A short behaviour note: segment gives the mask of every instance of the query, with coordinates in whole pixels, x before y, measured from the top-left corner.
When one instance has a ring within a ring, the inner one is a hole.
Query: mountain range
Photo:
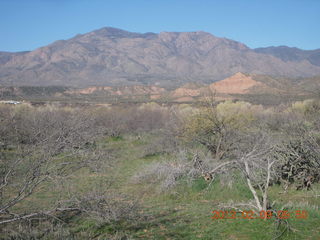
[[[239,42],[224,38],[220,38],[204,31],[189,32],[135,33],[113,28],[107,27],[84,34],[79,34],[69,40],[60,40],[32,51],[12,53],[0,52],[0,84],[4,86],[66,86],[77,87],[100,86],[151,85],[162,87],[177,87],[190,82],[208,84],[224,79],[238,72],[247,74],[268,75],[275,77],[286,77],[295,79],[320,75],[320,49],[314,50],[303,50],[284,46],[252,49]]]

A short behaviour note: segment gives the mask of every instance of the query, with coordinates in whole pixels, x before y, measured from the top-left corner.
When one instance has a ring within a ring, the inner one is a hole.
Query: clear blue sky
[[[218,37],[225,37],[239,41],[253,48],[258,47],[286,45],[298,47],[304,49],[311,49],[320,48],[320,0],[0,0],[0,51],[15,51],[32,50],[57,40],[70,38],[79,33],[84,33],[107,26],[115,27],[130,31],[141,32],[184,31],[190,31],[201,30],[209,32]]]

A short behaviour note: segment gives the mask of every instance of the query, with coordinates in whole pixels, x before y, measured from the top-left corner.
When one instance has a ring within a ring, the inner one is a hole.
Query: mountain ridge
[[[303,50],[295,47],[291,47],[285,46],[281,45],[283,46],[273,46],[262,48],[255,48],[254,51],[258,53],[261,53],[270,54],[283,60],[284,61],[296,61],[307,60],[314,65],[319,66],[320,66],[320,49],[308,50]]]
[[[245,44],[226,38],[220,38],[204,31],[188,32],[136,33],[114,28],[106,27],[84,34],[79,34],[69,39],[56,41],[51,44],[23,54],[2,54],[2,59],[0,51],[0,84],[7,86],[23,85],[48,86],[54,85],[83,87],[96,85],[101,86],[107,85],[114,86],[143,84],[148,85],[171,86],[175,87],[190,82],[195,82],[208,84],[228,77],[238,72],[253,74],[263,74],[275,76],[283,76],[295,78],[320,75],[320,66],[313,64],[305,58],[301,58],[296,61],[282,59],[270,53],[264,53],[259,50],[249,48]]]

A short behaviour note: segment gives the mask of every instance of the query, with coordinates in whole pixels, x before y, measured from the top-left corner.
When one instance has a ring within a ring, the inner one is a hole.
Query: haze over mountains
[[[229,39],[216,37],[208,33],[200,31],[196,32],[162,32],[158,34],[152,33],[134,33],[114,28],[107,27],[89,33],[78,35],[70,39],[57,41],[49,45],[30,52],[10,53],[0,51],[0,84],[6,86],[71,86],[76,87],[101,86],[140,85],[178,86],[190,82],[204,83],[209,84],[230,76],[238,72],[295,78],[316,76],[320,74],[320,49],[309,51],[286,47],[276,47],[252,49],[241,43]]]

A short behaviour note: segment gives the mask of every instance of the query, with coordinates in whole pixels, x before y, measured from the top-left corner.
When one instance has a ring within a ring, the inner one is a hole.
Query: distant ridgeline
[[[0,100],[14,100],[18,101],[22,100],[37,101],[66,101],[75,100],[79,103],[83,102],[110,103],[134,103],[156,101],[154,102],[187,103],[200,101],[204,101],[209,97],[214,97],[216,101],[231,100],[244,100],[255,104],[274,105],[285,102],[297,101],[320,96],[320,77],[294,79],[286,78],[277,78],[265,75],[244,74],[239,72],[225,79],[208,84],[192,83],[182,84],[178,87],[174,88],[165,88],[154,85],[144,85],[106,86],[94,86],[82,88],[78,88],[59,86],[22,86],[8,87],[0,86]]]
[[[0,86],[0,97],[1,99],[20,98],[26,98],[34,96],[35,97],[39,96],[40,97],[44,97],[53,96],[58,93],[62,93],[68,90],[69,88],[61,86],[45,86],[47,87],[39,86],[32,86],[6,87]]]
[[[320,49],[305,51],[297,48],[279,47],[252,49],[242,43],[230,39],[217,37],[209,33],[201,31],[190,32],[135,33],[113,28],[107,27],[84,34],[79,34],[72,38],[65,40],[60,40],[29,52],[20,52],[16,53],[0,52],[0,84],[4,86],[68,86],[73,87],[106,86],[153,85],[164,87],[179,87],[184,84],[193,82],[204,84],[209,84],[231,76],[239,72],[251,74],[269,75],[275,77],[285,77],[292,78],[311,77],[320,75]]]

